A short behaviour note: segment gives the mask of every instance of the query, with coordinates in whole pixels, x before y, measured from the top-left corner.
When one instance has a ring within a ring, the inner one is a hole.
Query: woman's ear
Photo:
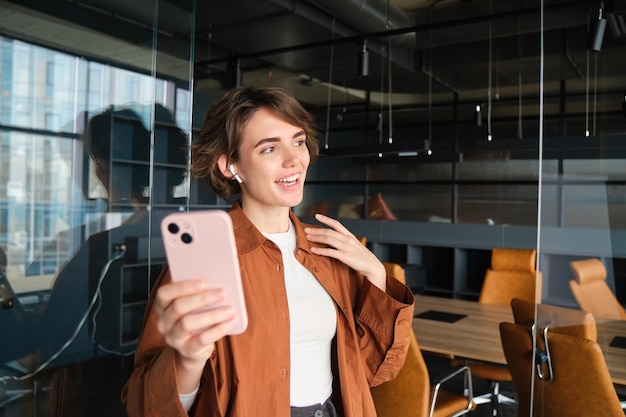
[[[237,173],[235,166],[231,163],[229,164],[227,160],[225,155],[222,155],[218,160],[218,165],[223,175],[227,178],[233,179],[237,181],[240,185],[243,181],[241,177]]]
[[[228,160],[226,156],[227,155],[223,155],[218,158],[217,164],[223,176],[227,178],[231,178],[232,176],[228,169]]]

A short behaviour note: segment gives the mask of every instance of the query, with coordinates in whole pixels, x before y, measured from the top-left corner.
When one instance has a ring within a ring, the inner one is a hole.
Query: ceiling
[[[214,94],[235,84],[238,64],[243,84],[277,85],[290,89],[296,97],[326,120],[327,126],[375,124],[379,114],[393,114],[393,123],[400,125],[433,120],[442,123],[461,120],[474,121],[476,104],[489,105],[489,118],[512,121],[521,116],[537,116],[540,93],[544,99],[544,113],[557,115],[563,112],[588,113],[591,92],[594,112],[621,116],[626,86],[625,22],[626,0],[603,1],[602,13],[608,21],[600,52],[587,50],[587,30],[598,15],[601,1],[403,0],[230,0],[226,1],[160,0],[131,1],[123,0],[0,0],[0,33],[93,58],[115,62],[128,67],[150,70],[154,61],[150,46],[158,43],[157,69],[160,74],[182,80],[190,79],[189,57],[193,56],[193,75],[196,91]],[[359,56],[365,45],[369,55],[367,76],[359,75]],[[158,34],[150,30],[158,19]]]

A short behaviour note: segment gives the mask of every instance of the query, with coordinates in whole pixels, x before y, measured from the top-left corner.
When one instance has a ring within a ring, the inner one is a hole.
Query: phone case
[[[239,334],[245,330],[248,322],[245,301],[241,281],[238,257],[231,218],[227,213],[221,210],[205,210],[192,212],[179,212],[168,214],[161,222],[162,237],[170,271],[173,281],[196,279],[205,279],[214,287],[226,288],[226,299],[224,305],[232,305],[238,318],[238,325],[228,334]]]

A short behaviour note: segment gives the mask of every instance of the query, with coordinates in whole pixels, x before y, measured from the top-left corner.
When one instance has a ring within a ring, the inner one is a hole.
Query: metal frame
[[[468,400],[468,404],[466,408],[451,415],[450,417],[457,417],[466,414],[472,410],[474,404],[473,393],[473,388],[471,376],[471,369],[467,366],[461,366],[452,371],[451,373],[446,375],[441,378],[434,384],[429,413],[429,417],[433,417],[436,406],[437,396],[443,384],[460,374],[465,373],[465,385],[464,396],[466,396]]]

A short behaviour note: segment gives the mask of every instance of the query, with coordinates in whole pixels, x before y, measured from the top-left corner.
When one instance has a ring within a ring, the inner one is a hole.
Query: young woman
[[[322,416],[369,417],[376,414],[369,388],[393,378],[403,365],[408,346],[413,313],[413,294],[407,287],[386,274],[382,263],[338,221],[318,214],[315,219],[329,227],[315,227],[302,224],[290,209],[302,201],[305,178],[309,165],[318,155],[315,124],[311,115],[286,91],[276,88],[257,88],[244,86],[230,91],[207,112],[200,135],[192,146],[191,173],[204,180],[221,196],[242,195],[229,212],[233,221],[249,321],[246,331],[238,335],[226,336],[236,321],[229,307],[197,311],[222,301],[222,290],[206,288],[202,281],[171,282],[168,271],[163,272],[153,291],[135,358],[135,368],[122,394],[129,416],[294,417]]]

